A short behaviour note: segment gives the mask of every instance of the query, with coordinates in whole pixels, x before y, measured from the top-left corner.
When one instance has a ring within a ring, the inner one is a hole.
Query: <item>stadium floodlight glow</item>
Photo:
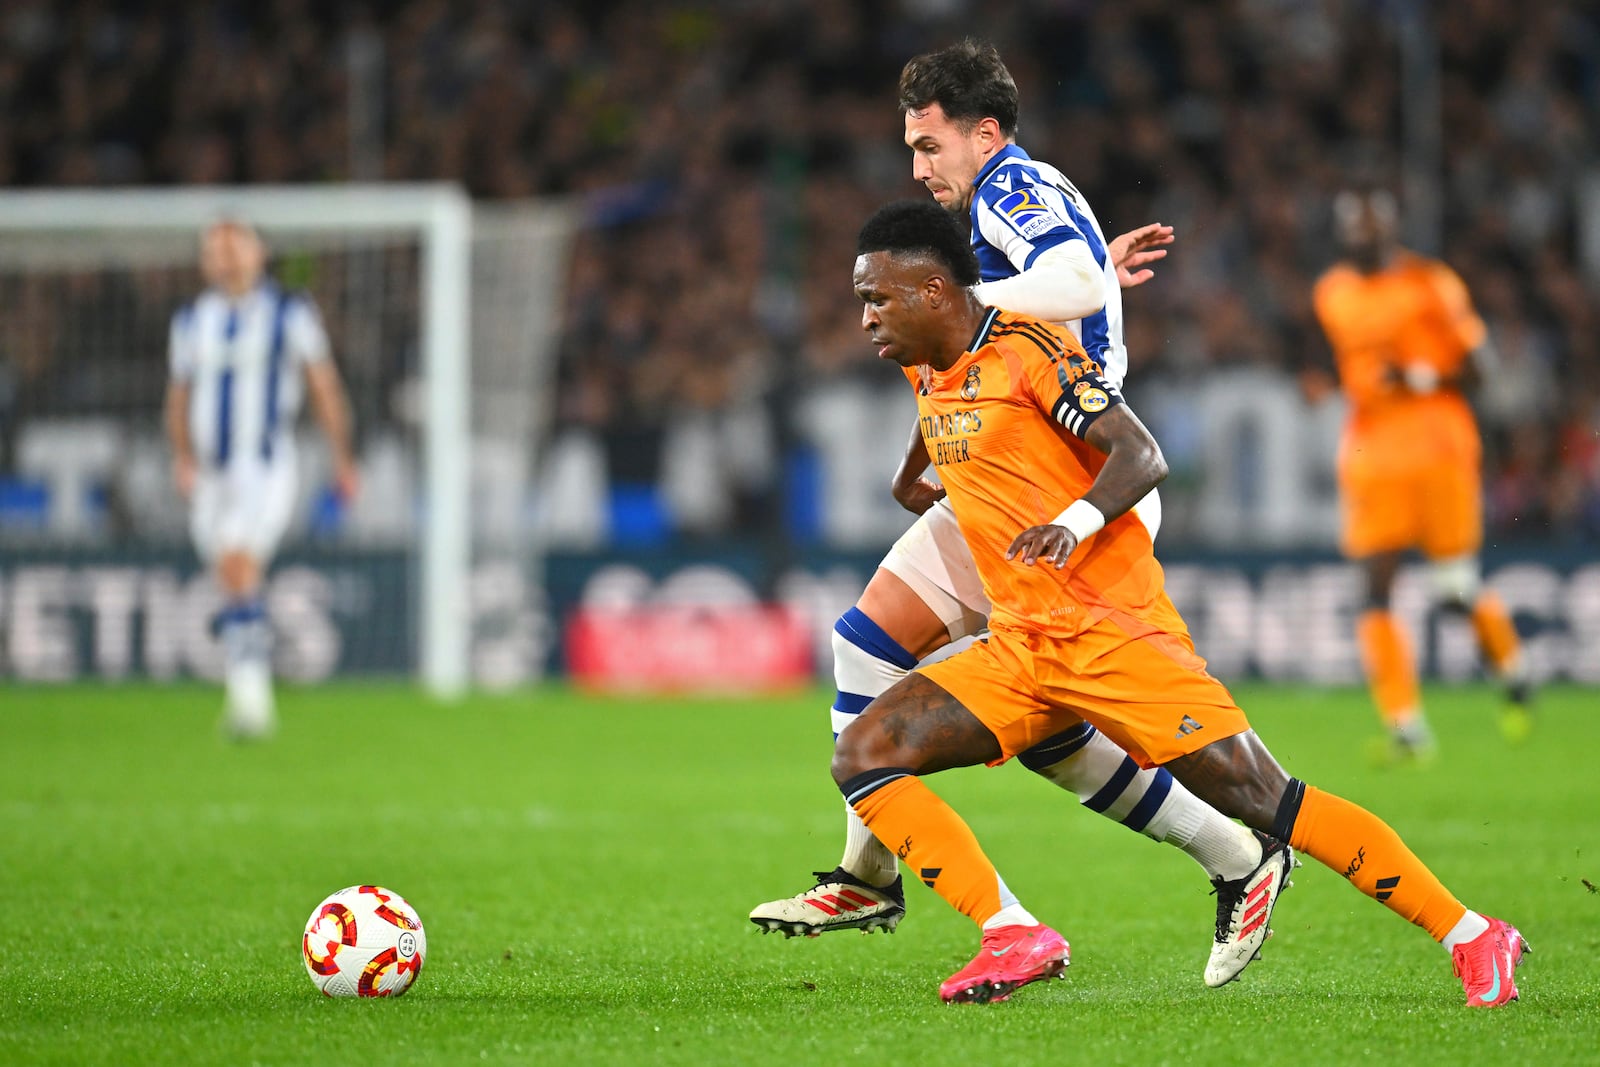
[[[163,230],[183,237],[191,250],[197,230],[221,217],[236,216],[271,234],[402,234],[416,242],[420,259],[420,368],[425,387],[421,414],[423,484],[418,665],[423,683],[437,697],[459,697],[469,684],[471,524],[470,513],[470,360],[472,203],[461,187],[447,183],[345,185],[21,190],[0,193],[0,259],[11,260],[5,246],[26,235],[71,234],[58,251],[63,262],[91,263],[95,254],[115,262],[119,235],[131,237]],[[42,255],[37,244],[25,254],[33,264]]]

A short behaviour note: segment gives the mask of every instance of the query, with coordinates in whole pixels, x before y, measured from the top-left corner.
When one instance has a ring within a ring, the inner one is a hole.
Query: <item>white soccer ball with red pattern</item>
[[[423,966],[426,947],[424,928],[415,910],[397,894],[381,887],[367,885],[348,887],[327,897],[310,915],[302,941],[302,958],[313,983],[326,995],[341,997],[397,997],[411,987]]]

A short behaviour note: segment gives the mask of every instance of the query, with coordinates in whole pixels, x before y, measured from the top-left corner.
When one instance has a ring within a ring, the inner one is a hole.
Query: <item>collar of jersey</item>
[[[219,287],[208,287],[208,292],[215,295],[225,303],[238,306],[265,296],[270,296],[278,289],[275,281],[269,277],[263,277],[254,287],[235,300]]]
[[[987,343],[989,335],[1001,312],[997,307],[987,306],[977,331],[964,352],[949,368],[938,370],[928,366],[928,372],[931,382],[947,383],[959,377],[964,377],[967,367],[976,357],[976,353]]]
[[[989,333],[993,329],[1001,310],[993,306],[987,306],[983,317],[976,332],[965,349],[968,354],[978,351],[987,341]],[[960,364],[966,357],[962,360],[958,360],[956,365]]]
[[[991,158],[980,170],[974,182],[974,188],[981,187],[996,170],[1005,163],[1013,161],[1030,161],[1031,157],[1016,144],[1012,143],[1005,146]]]

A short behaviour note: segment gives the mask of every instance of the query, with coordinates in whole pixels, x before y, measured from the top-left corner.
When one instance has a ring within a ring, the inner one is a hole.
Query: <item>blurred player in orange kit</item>
[[[1360,650],[1376,704],[1390,732],[1384,756],[1427,759],[1435,745],[1420,702],[1416,662],[1407,637],[1391,609],[1391,592],[1402,552],[1418,548],[1430,563],[1435,590],[1444,608],[1470,617],[1481,653],[1508,693],[1500,727],[1508,740],[1521,741],[1531,729],[1530,689],[1513,624],[1499,597],[1482,586],[1477,554],[1481,545],[1481,441],[1464,392],[1492,359],[1485,330],[1459,277],[1444,264],[1405,250],[1396,242],[1398,208],[1386,190],[1341,192],[1334,205],[1337,235],[1346,257],[1320,277],[1314,292],[1315,311],[1332,348],[1349,411],[1337,462],[1343,507],[1342,550],[1365,567],[1366,605],[1357,627]]]
[[[1168,471],[1158,444],[1071,331],[1036,318],[987,306],[970,288],[980,275],[966,226],[935,204],[911,200],[881,208],[859,232],[853,283],[876,355],[900,365],[916,395],[923,446],[941,479],[992,606],[989,636],[947,659],[920,666],[873,700],[837,741],[831,772],[847,802],[875,836],[927,885],[982,929],[978,956],[940,986],[947,1003],[1004,1000],[1021,986],[1063,973],[1069,957],[1067,942],[1011,896],[965,821],[924,783],[925,776],[950,768],[1004,762],[1079,721],[1090,722],[1146,767],[1159,765],[1215,809],[1316,858],[1401,917],[1421,927],[1450,952],[1470,1007],[1498,1007],[1518,997],[1514,973],[1527,946],[1515,927],[1465,908],[1383,820],[1357,805],[1287,775],[1223,685],[1209,674],[1165,588],[1147,526],[1130,511]]]

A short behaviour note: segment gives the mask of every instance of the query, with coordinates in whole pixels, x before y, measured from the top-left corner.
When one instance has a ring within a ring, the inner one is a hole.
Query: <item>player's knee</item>
[[[1365,572],[1365,596],[1364,609],[1371,611],[1390,611],[1395,569],[1385,561],[1369,562]]]
[[[836,739],[830,769],[833,780],[840,785],[867,769],[861,762],[861,752],[855,743],[857,738],[864,731],[852,730],[848,732],[841,732]]]
[[[848,731],[840,734],[836,741],[831,767],[833,780],[840,785],[863,773],[876,768],[905,765],[894,742],[871,718],[858,722]]]
[[[217,564],[217,574],[218,580],[225,594],[234,598],[250,596],[256,592],[259,585],[260,569],[254,558],[241,551],[228,551],[220,557]]]

